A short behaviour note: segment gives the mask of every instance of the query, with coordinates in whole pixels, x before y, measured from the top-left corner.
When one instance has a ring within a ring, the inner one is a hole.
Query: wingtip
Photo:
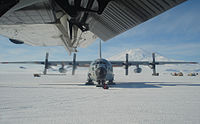
[[[200,64],[197,62],[190,62],[190,64]]]

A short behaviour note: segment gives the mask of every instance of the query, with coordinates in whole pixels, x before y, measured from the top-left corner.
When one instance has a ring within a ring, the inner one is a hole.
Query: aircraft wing
[[[149,65],[149,61],[129,61],[128,64],[129,66],[142,65]],[[110,61],[110,63],[111,63],[113,67],[121,67],[126,65],[126,62],[124,61]]]
[[[9,38],[11,42],[18,44],[22,44],[23,43],[35,46],[64,46],[69,53],[75,52],[77,47],[86,47],[90,44],[94,42],[98,37],[103,40],[106,41],[136,26],[180,4],[187,0],[1,0],[0,9],[0,34],[4,36]]]
[[[40,64],[44,65],[45,63],[45,61],[20,61],[18,62],[0,62],[0,64]],[[48,61],[48,65],[50,66],[65,65],[69,65],[69,66],[73,65],[73,61]],[[157,61],[156,62],[155,64],[157,65],[172,64],[199,64],[196,62],[173,62],[169,61],[171,62],[159,61],[161,62]],[[147,66],[152,64],[152,62],[146,61],[129,61],[128,64],[130,66],[143,65],[147,65]],[[80,67],[89,67],[89,66],[92,61],[76,61],[76,65]],[[114,67],[121,67],[125,65],[126,65],[125,61],[109,61],[112,65]]]
[[[45,61],[21,61],[17,62],[0,62],[0,64],[38,64],[45,65]],[[71,66],[73,65],[73,61],[48,61],[48,66],[54,66],[63,65],[66,66],[64,65]],[[89,67],[89,66],[92,61],[76,61],[76,66],[81,67]]]
[[[48,64],[51,66],[55,65],[53,66],[62,65],[73,66],[73,61],[48,61]],[[76,66],[81,67],[89,67],[91,62],[93,61],[77,61],[75,62]],[[41,64],[46,64],[44,62]]]
[[[199,64],[196,62],[174,62],[172,61],[168,62],[160,61],[162,62],[157,61],[156,64],[158,65],[171,64]]]
[[[143,70],[140,68],[139,69],[139,65],[145,65],[150,67],[153,71],[152,75],[157,76],[160,74],[158,73],[156,73],[156,67],[157,65],[172,64],[199,64],[196,62],[170,62],[172,61],[167,62],[159,61],[155,61],[155,57],[154,59],[155,55],[153,58],[153,61],[152,62],[148,61],[110,61],[113,67],[124,67],[125,69],[125,75],[128,75],[128,68],[131,66],[136,66],[136,69],[134,69],[135,73],[139,73]]]
[[[166,61],[157,61],[156,60],[155,65],[159,65],[172,64],[199,64],[196,62],[175,62],[171,61],[167,62],[168,61],[164,62]],[[143,65],[147,65],[148,66],[153,64],[153,62],[147,61],[128,61],[128,66],[132,66]],[[124,61],[110,61],[114,68],[115,67],[121,67],[126,65],[126,62]]]
[[[0,64],[44,64],[44,62],[42,61],[21,61],[17,62],[0,62]]]

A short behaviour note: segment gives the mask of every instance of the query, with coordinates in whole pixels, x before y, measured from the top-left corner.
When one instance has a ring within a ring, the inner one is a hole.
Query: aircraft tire
[[[117,84],[113,82],[113,80],[110,80],[108,83],[108,85],[114,85]]]
[[[85,85],[94,85],[94,82],[86,82]]]
[[[97,84],[96,87],[102,87],[104,85],[100,84]]]

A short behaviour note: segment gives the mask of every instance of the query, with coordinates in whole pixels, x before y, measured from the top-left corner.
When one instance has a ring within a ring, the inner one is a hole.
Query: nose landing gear
[[[104,83],[103,88],[104,89],[109,89],[109,86],[108,85]]]
[[[104,89],[109,89],[108,83],[107,85],[104,80],[99,80],[97,85],[95,86],[98,87],[102,87]]]

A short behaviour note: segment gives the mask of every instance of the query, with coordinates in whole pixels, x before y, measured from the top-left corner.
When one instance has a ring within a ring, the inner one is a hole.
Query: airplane
[[[152,75],[155,76],[159,76],[159,73],[156,73],[156,67],[157,65],[172,64],[199,64],[196,62],[176,62],[168,61],[170,62],[162,61],[156,61],[155,58],[155,53],[152,53],[152,61],[129,61],[128,58],[128,54],[126,54],[125,59],[125,61],[109,61],[105,59],[102,58],[101,49],[101,42],[100,40],[99,49],[99,58],[93,61],[76,61],[76,55],[74,52],[73,60],[71,61],[49,61],[48,59],[49,55],[47,52],[46,55],[45,61],[34,61],[14,62],[0,62],[0,64],[43,64],[44,66],[44,70],[43,74],[46,75],[47,73],[47,69],[48,69],[52,66],[62,65],[60,69],[58,70],[62,73],[66,72],[66,68],[65,70],[64,66],[72,67],[72,75],[74,75],[77,68],[78,67],[89,67],[87,82],[86,81],[85,85],[94,85],[94,82],[97,82],[96,86],[98,87],[102,87],[106,89],[108,89],[108,85],[112,85],[116,84],[112,81],[114,81],[113,67],[124,67],[125,71],[125,75],[128,75],[128,70],[130,66],[136,66],[136,68],[134,70],[135,73],[140,73],[142,72],[142,68],[138,67],[141,65],[145,65],[150,67],[153,71]]]
[[[112,38],[162,13],[186,1],[187,0],[0,0],[0,35],[7,37],[12,43],[19,44],[23,44],[23,43],[34,46],[64,46],[67,52],[70,54],[73,52],[77,52],[77,48],[82,47],[86,47],[92,43],[98,38],[104,41],[107,41]]]

